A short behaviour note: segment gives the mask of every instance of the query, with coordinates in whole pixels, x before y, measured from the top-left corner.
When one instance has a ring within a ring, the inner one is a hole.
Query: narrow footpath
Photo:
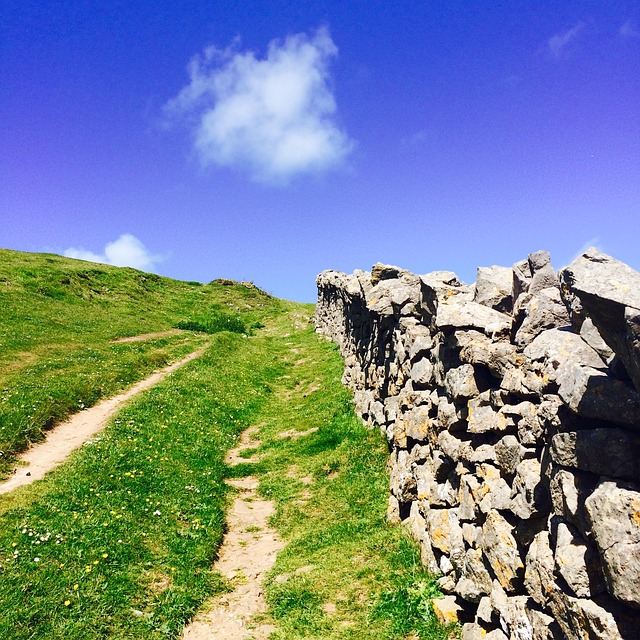
[[[214,567],[231,585],[232,591],[219,595],[204,605],[202,611],[184,631],[183,640],[265,640],[274,629],[272,625],[259,623],[259,615],[267,610],[263,587],[264,578],[275,562],[277,554],[284,546],[276,531],[269,526],[268,521],[275,511],[274,503],[259,497],[257,491],[259,483],[255,475],[237,479],[230,479],[226,482],[239,491],[227,516],[227,530]],[[258,461],[256,457],[246,459],[241,457],[242,451],[258,447],[260,443],[254,436],[257,428],[249,427],[241,436],[238,446],[228,452],[225,462],[231,466]]]
[[[17,466],[12,476],[0,484],[0,494],[9,493],[18,487],[30,484],[44,477],[47,473],[66,461],[71,453],[92,437],[104,429],[111,416],[133,397],[155,385],[171,373],[202,354],[203,348],[191,353],[182,359],[155,372],[146,378],[133,385],[123,393],[113,396],[77,413],[48,432],[45,440],[33,446],[19,456]]]

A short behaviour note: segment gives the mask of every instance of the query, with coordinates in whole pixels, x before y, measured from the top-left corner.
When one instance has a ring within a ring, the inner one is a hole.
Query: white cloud
[[[152,271],[157,263],[162,262],[162,256],[152,255],[146,248],[141,241],[131,234],[123,234],[116,240],[107,244],[102,255],[80,248],[69,248],[63,252],[66,257],[119,266],[129,266],[144,271]]]
[[[174,98],[164,106],[167,116],[187,119],[194,130],[194,146],[202,164],[247,169],[255,180],[266,182],[285,183],[295,175],[321,171],[340,164],[353,148],[353,143],[336,123],[336,105],[329,72],[329,63],[337,54],[337,49],[326,29],[320,29],[312,37],[302,34],[289,36],[284,42],[275,39],[269,44],[266,58],[258,59],[252,51],[237,52],[237,43],[225,51],[211,47],[191,60],[189,67],[190,83]]]
[[[577,25],[570,29],[554,35],[548,41],[548,49],[553,58],[561,58],[566,52],[567,48],[578,36],[584,27],[584,23],[578,23]]]

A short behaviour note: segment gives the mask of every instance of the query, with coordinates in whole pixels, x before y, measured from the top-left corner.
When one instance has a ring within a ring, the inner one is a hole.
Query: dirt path
[[[80,446],[88,439],[103,429],[111,416],[127,401],[139,393],[150,388],[172,372],[203,353],[202,349],[190,354],[181,360],[157,371],[145,379],[131,386],[127,391],[102,401],[92,407],[82,410],[50,431],[44,441],[33,446],[19,457],[19,465],[12,476],[0,484],[0,494],[8,493],[18,487],[42,478],[46,473],[64,462],[71,452]]]
[[[235,499],[228,516],[227,524],[228,529],[214,567],[233,585],[233,591],[214,598],[184,631],[183,640],[264,640],[275,629],[271,626],[260,622],[259,617],[267,608],[262,587],[264,576],[273,565],[278,551],[284,547],[276,532],[268,526],[268,520],[275,510],[273,502],[261,499],[257,493],[258,481],[253,475],[227,482],[241,491]],[[241,452],[256,447],[261,443],[253,438],[258,427],[251,427],[243,433],[237,446],[227,454],[226,462],[231,465],[257,461],[257,457],[241,458]]]
[[[177,334],[182,333],[182,330],[176,328],[157,332],[135,335],[137,336],[130,336],[118,338],[111,342],[115,343],[134,342],[150,340],[155,338],[168,336]]]

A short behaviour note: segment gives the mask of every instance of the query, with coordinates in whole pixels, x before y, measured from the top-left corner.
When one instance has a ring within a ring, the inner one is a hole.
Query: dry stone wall
[[[338,343],[346,364],[343,380],[353,391],[357,412],[368,425],[380,428],[388,438],[390,479],[389,518],[406,522],[420,543],[423,562],[438,578],[448,605],[463,623],[463,640],[585,640],[640,639],[640,273],[592,248],[556,275],[547,252],[537,252],[512,267],[479,268],[475,285],[464,285],[451,271],[420,275],[382,264],[350,275],[328,270],[318,276],[317,330]]]

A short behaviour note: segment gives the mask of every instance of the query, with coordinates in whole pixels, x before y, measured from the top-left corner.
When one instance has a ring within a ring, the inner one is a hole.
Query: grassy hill
[[[51,254],[30,254],[0,249],[0,452],[0,477],[11,469],[15,454],[43,437],[43,432],[78,409],[88,406],[144,377],[158,367],[178,359],[206,342],[207,331],[229,328],[235,332],[248,333],[284,308],[285,304],[252,286],[225,281],[206,284],[178,281],[128,268],[121,268],[65,258]],[[119,338],[169,330],[176,327],[204,329],[163,335],[139,342],[117,342]]]
[[[335,348],[315,335],[310,319],[314,307],[275,299],[252,286],[223,281],[206,284],[180,282],[133,270],[104,266],[53,256],[0,251],[0,436],[4,474],[11,472],[16,454],[62,418],[145,377],[152,370],[200,347],[204,353],[123,408],[105,429],[42,480],[0,497],[0,639],[180,638],[184,626],[211,596],[234,588],[211,567],[225,530],[225,511],[233,493],[224,479],[251,474],[260,480],[260,493],[277,504],[273,523],[286,543],[265,586],[269,609],[263,618],[277,628],[273,640],[446,638],[448,633],[434,622],[430,604],[435,582],[421,570],[419,552],[400,529],[386,525],[386,444],[377,432],[367,431],[354,416],[348,392],[339,384],[343,364]],[[259,463],[227,467],[223,457],[251,424],[257,430]],[[124,342],[117,339],[149,333],[143,340]]]

